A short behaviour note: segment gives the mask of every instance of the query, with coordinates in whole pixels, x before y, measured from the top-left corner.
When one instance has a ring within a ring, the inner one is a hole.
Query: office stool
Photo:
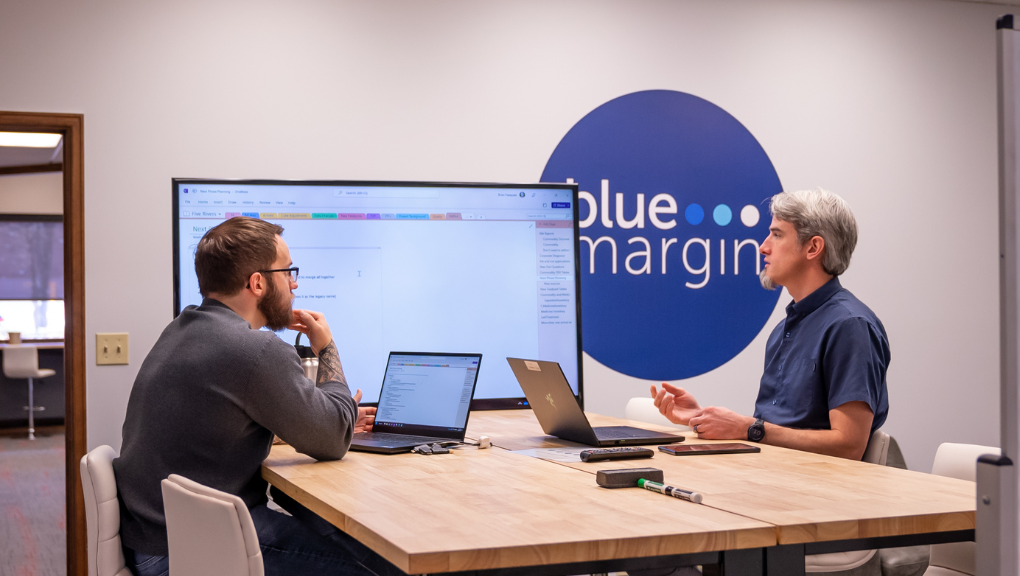
[[[10,379],[28,379],[28,404],[25,408],[28,412],[28,439],[35,440],[34,413],[38,411],[43,411],[45,407],[35,407],[34,402],[34,378],[44,378],[55,375],[55,371],[51,369],[38,369],[38,351],[35,346],[23,345],[10,345],[2,351],[3,361],[3,374]]]

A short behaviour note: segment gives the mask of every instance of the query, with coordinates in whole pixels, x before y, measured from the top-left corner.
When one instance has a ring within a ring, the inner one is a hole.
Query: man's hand
[[[308,339],[313,352],[318,356],[322,348],[329,344],[332,340],[331,331],[322,313],[305,310],[296,309],[292,311],[293,315],[293,321],[287,328],[298,331],[306,335]]]
[[[756,420],[752,417],[741,415],[729,409],[721,407],[708,407],[699,411],[689,419],[689,423],[697,433],[699,438],[708,439],[746,439],[748,429]]]
[[[354,433],[363,432],[369,432],[372,430],[377,410],[375,407],[361,407],[359,405],[358,412],[358,417],[354,429]],[[363,393],[359,388],[353,398],[359,404]]]
[[[702,409],[694,397],[683,389],[664,382],[661,391],[657,389],[655,385],[651,386],[650,391],[655,405],[663,415],[673,423],[687,425],[690,419]]]

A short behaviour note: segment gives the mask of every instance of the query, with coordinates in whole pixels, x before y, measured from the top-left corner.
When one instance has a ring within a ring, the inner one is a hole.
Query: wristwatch
[[[754,442],[759,442],[764,438],[765,434],[764,422],[760,417],[748,428],[747,435],[747,440]]]

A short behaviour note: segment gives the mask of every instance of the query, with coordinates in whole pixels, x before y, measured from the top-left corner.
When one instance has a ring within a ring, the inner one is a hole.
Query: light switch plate
[[[97,365],[128,365],[128,333],[96,333],[96,361]]]

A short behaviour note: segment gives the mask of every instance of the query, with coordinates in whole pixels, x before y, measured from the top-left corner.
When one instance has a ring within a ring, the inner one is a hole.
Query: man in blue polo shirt
[[[857,460],[861,460],[872,432],[884,424],[888,411],[886,373],[890,358],[888,338],[881,322],[871,310],[840,284],[838,277],[847,269],[857,241],[857,224],[847,203],[835,194],[821,189],[812,191],[784,192],[772,197],[770,209],[773,216],[769,235],[760,247],[766,265],[759,278],[766,289],[785,287],[794,300],[786,307],[786,319],[773,330],[766,347],[765,365],[753,416],[742,415],[723,407],[701,407],[693,396],[681,388],[663,382],[661,390],[651,387],[656,407],[673,422],[692,426],[701,439],[741,439]]]

